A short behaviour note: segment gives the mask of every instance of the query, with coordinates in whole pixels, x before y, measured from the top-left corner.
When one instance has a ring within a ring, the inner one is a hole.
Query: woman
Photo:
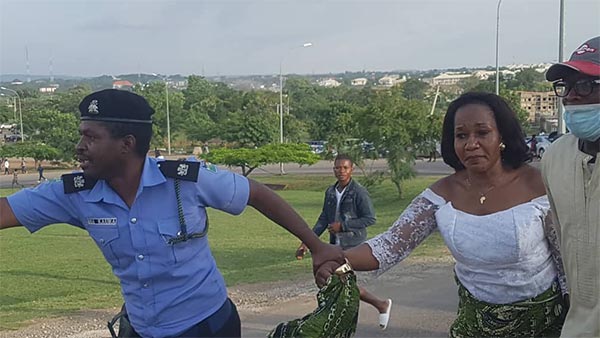
[[[551,214],[540,172],[526,163],[529,159],[524,137],[515,114],[503,99],[493,94],[483,93],[466,93],[451,103],[444,120],[441,150],[444,162],[455,169],[455,173],[436,182],[414,199],[389,230],[357,247],[346,251],[347,259],[355,270],[377,270],[383,272],[404,259],[437,228],[456,261],[455,270],[456,280],[459,287],[459,306],[457,318],[450,328],[450,337],[497,336],[559,336],[566,310],[561,291],[566,289],[562,272],[562,262],[555,247],[547,240],[546,233],[552,234]],[[318,272],[318,281],[322,282],[333,266],[324,266]]]

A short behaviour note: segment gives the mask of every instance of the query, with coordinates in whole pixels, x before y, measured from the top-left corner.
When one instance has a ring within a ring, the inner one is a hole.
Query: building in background
[[[560,101],[553,91],[545,92],[519,91],[521,108],[528,112],[528,121],[538,123],[541,117],[548,119],[557,115],[558,106]]]

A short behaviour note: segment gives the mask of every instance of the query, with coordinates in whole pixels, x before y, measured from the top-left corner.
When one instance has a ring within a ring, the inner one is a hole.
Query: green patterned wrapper
[[[341,275],[333,274],[329,279],[326,285],[318,291],[317,298],[318,306],[313,312],[301,318],[279,324],[276,328],[269,333],[268,338],[277,338],[300,337],[307,338],[330,337],[350,337],[355,333],[357,324],[359,308],[360,297],[355,274],[351,271]]]
[[[473,337],[559,337],[567,310],[558,284],[556,280],[549,289],[537,296],[527,300],[509,304],[492,304],[478,300],[457,280],[459,287],[459,300],[458,317],[451,326],[449,335],[454,338]]]

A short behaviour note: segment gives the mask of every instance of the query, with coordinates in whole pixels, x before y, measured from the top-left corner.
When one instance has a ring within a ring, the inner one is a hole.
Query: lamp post
[[[497,15],[496,36],[496,76],[495,91],[496,95],[499,95],[499,43],[499,23],[500,15],[499,13],[500,7],[502,0],[498,0],[497,11]]]
[[[564,58],[563,56],[564,50],[564,0],[560,0],[559,21],[559,30],[558,63],[563,62]],[[560,101],[558,107],[558,133],[562,134],[566,133],[566,126],[563,119],[564,111],[564,107]]]
[[[167,130],[167,147],[168,155],[171,155],[171,143],[170,122],[169,101],[169,97],[168,84],[166,78],[164,80],[165,87],[166,105]]]
[[[161,77],[157,74],[156,73],[152,73],[150,74],[154,76],[162,79],[164,83],[165,88],[166,108],[167,131],[167,149],[168,155],[171,155],[171,140],[170,125],[170,121],[169,100],[169,95],[167,77]]]
[[[23,123],[22,116],[21,99],[19,95],[16,91],[9,88],[4,87],[0,87],[0,89],[8,91],[13,93],[16,95],[18,102],[20,126],[20,134],[21,142],[24,142],[24,140]]]
[[[283,71],[282,73],[283,67],[283,63],[285,56],[298,47],[305,48],[311,47],[314,44],[307,42],[300,46],[296,46],[289,49],[287,53],[283,56],[280,61],[279,88],[280,100],[278,108],[279,115],[280,143],[282,144],[284,143],[283,122]],[[280,163],[280,174],[285,174],[283,167],[283,163]]]

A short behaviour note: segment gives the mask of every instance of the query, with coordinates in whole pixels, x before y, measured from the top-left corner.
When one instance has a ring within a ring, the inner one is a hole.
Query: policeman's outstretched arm
[[[0,198],[0,229],[2,229],[11,227],[20,226],[19,222],[16,218],[6,198]]]
[[[300,239],[311,251],[313,260],[313,269],[315,273],[324,262],[332,261],[340,265],[344,263],[344,257],[341,248],[322,242],[309,227],[307,224],[288,203],[266,186],[253,180],[249,179],[250,193],[248,204],[276,223],[280,225]]]

